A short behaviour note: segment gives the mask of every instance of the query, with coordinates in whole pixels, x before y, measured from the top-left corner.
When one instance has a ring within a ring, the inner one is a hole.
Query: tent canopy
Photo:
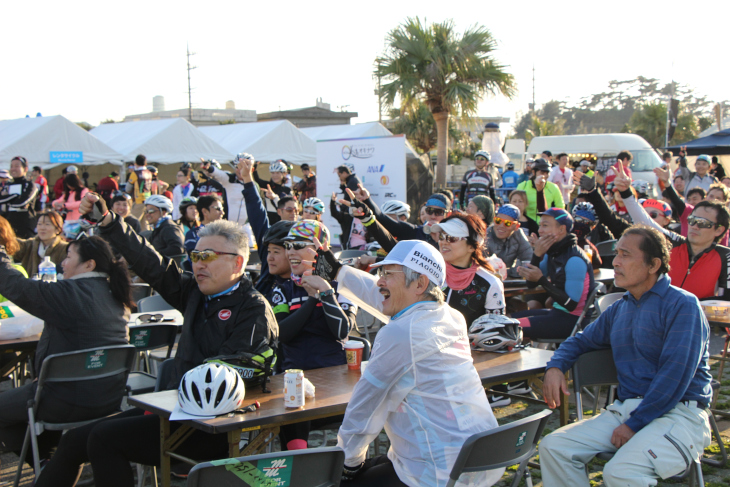
[[[234,155],[204,134],[186,120],[179,118],[174,119],[152,120],[103,124],[91,130],[91,134],[107,144],[122,154],[125,162],[133,162],[138,154],[144,154],[150,162],[165,164],[172,164],[184,162],[199,162],[200,158],[211,159],[216,159],[221,162],[227,162],[233,160]]]
[[[726,129],[712,134],[680,145],[667,147],[667,150],[672,151],[674,155],[678,155],[681,147],[686,145],[688,155],[697,155],[701,154],[716,155],[721,155],[730,154],[730,129]]]
[[[252,154],[257,161],[270,162],[280,159],[299,165],[305,163],[312,164],[316,163],[316,143],[305,135],[295,126],[287,120],[274,121],[199,127],[199,130],[233,154],[243,152]]]
[[[122,160],[122,155],[103,142],[91,135],[87,131],[60,115],[46,117],[24,118],[0,121],[0,167],[7,168],[13,157],[22,156],[26,158],[30,166],[38,165],[44,169],[56,165],[70,163],[88,165],[97,165],[109,162],[118,163]]]
[[[359,138],[390,136],[394,134],[379,122],[368,122],[351,125],[333,125],[314,127],[309,127],[301,129],[306,135],[316,142],[319,140],[329,140]],[[410,156],[414,156],[420,159],[420,156],[406,140],[406,151]]]

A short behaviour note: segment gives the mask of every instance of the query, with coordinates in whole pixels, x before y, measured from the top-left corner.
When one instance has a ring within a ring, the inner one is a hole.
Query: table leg
[[[168,419],[160,417],[160,444],[161,450],[160,454],[162,483],[163,487],[170,487],[171,483],[171,478],[170,457],[167,453],[167,444],[170,434],[170,423]]]
[[[279,433],[280,429],[278,426],[270,428],[262,428],[257,437],[252,440],[239,454],[239,456],[247,456],[256,454],[263,450]]]
[[[236,458],[240,456],[240,451],[239,446],[241,435],[241,430],[234,430],[227,433],[228,437],[229,451],[229,458]]]

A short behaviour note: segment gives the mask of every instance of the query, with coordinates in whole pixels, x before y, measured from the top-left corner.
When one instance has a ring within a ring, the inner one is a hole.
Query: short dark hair
[[[116,177],[120,175],[116,172],[116,171],[112,171],[110,174],[110,177]]]
[[[111,201],[111,206],[113,206],[116,202],[125,201],[123,202],[127,202],[129,201],[127,197],[125,195],[121,194],[118,194],[112,198]]]
[[[280,198],[277,205],[277,209],[281,209],[285,207],[286,203],[292,201],[296,202],[296,199],[293,197],[288,195]]]
[[[699,187],[694,187],[687,192],[686,197],[688,198],[693,194],[699,194],[702,199],[703,199],[703,201],[707,194],[705,190],[703,188]]]
[[[141,154],[140,154],[136,156],[135,161],[135,165],[139,166],[143,166],[145,165],[147,160],[145,155]]]
[[[673,181],[676,181],[678,179],[682,179],[680,180],[684,181],[684,177],[682,175],[678,175],[674,177]]]
[[[716,156],[712,156],[711,160],[713,164],[718,164],[719,162],[718,157]]]
[[[22,156],[16,156],[11,159],[11,162],[17,160],[20,162],[23,167],[23,168],[27,169],[28,167],[28,163],[26,158]]]
[[[33,166],[32,171],[36,171],[40,173],[42,173],[42,168],[41,170],[40,166]]]
[[[629,151],[622,151],[618,154],[617,159],[618,160],[623,160],[628,159],[630,162],[633,158],[633,156],[631,152]]]
[[[204,209],[209,210],[210,206],[218,201],[222,203],[222,199],[218,195],[214,194],[209,195],[201,196],[196,203],[196,207],[202,219],[202,210]]]
[[[545,150],[541,152],[543,153],[541,154],[545,154],[549,157],[552,157],[552,155],[551,151],[547,150]]]
[[[301,164],[300,168],[302,171],[305,170],[309,170],[310,168],[310,166],[306,163],[302,163],[304,164]]]
[[[340,173],[344,173],[351,174],[351,172],[350,170],[347,166],[343,165],[342,165],[337,167],[337,172]]]
[[[670,258],[671,248],[667,238],[657,230],[646,225],[641,224],[637,224],[632,226],[624,232],[622,236],[635,235],[639,236],[641,240],[639,247],[644,256],[644,262],[649,266],[653,265],[653,259],[660,259],[661,263],[658,273],[659,275],[668,273],[670,269]]]
[[[669,159],[670,161],[673,156],[674,155],[670,152],[664,152],[662,155],[662,159],[665,160]]]
[[[568,154],[563,152],[564,153],[559,153],[556,157],[556,159],[560,160],[563,157],[568,157]]]
[[[718,203],[704,200],[698,203],[695,207],[692,213],[693,213],[699,208],[708,208],[716,211],[716,225],[724,227],[725,231],[719,236],[715,238],[716,242],[722,239],[727,232],[730,225],[730,212],[725,205]]]

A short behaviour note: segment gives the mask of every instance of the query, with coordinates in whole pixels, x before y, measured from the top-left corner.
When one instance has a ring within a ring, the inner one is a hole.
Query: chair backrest
[[[132,300],[136,303],[142,299],[150,296],[152,291],[151,285],[144,283],[133,283],[131,286],[132,296]]]
[[[159,295],[155,295],[139,300],[137,304],[139,312],[144,313],[158,311],[171,310],[175,308],[168,303]]]
[[[130,344],[136,347],[138,351],[153,350],[167,346],[168,348],[166,358],[169,358],[176,339],[177,334],[180,326],[172,324],[144,324],[142,325],[129,326],[129,340]]]
[[[602,288],[600,285],[596,285],[592,291],[588,295],[584,304],[584,308],[579,317],[578,321],[576,322],[576,326],[571,334],[573,337],[586,323],[586,317],[589,323],[593,318],[594,304],[597,297]]]
[[[574,364],[572,368],[572,375],[574,383],[574,390],[577,396],[582,387],[587,387],[605,385],[614,385],[618,384],[617,373],[612,353],[612,349],[610,348],[583,353]]]
[[[367,255],[369,251],[363,250],[359,250],[351,249],[349,250],[344,250],[339,253],[338,259],[342,259],[359,257],[363,255]]]
[[[596,249],[601,257],[607,256],[605,257],[616,255],[615,246],[618,240],[611,240],[607,241],[601,242],[596,245]]]
[[[344,451],[336,447],[329,448],[315,448],[266,454],[207,462],[196,465],[190,470],[187,482],[187,487],[219,486],[224,487],[263,485],[288,485],[292,487],[334,487],[340,485],[341,475],[345,457]]]
[[[174,358],[169,358],[160,363],[158,367],[156,382],[154,391],[157,392],[163,391],[167,386],[174,371]]]
[[[247,265],[251,265],[260,264],[261,260],[257,249],[250,249],[249,258],[247,264]]]
[[[368,361],[370,357],[371,350],[371,346],[370,342],[366,338],[357,336],[348,336],[348,340],[358,341],[363,343],[364,345],[362,356],[362,361]]]
[[[603,313],[610,305],[621,299],[624,293],[612,293],[598,297],[596,302],[599,313]]]
[[[486,432],[476,434],[467,439],[461,449],[450,474],[451,481],[449,485],[458,480],[462,473],[489,470],[518,464],[534,455],[543,430],[552,412],[550,409],[520,420],[493,429]]]
[[[184,253],[182,254],[170,256],[170,260],[171,259],[176,262],[178,266],[182,268],[182,265],[186,258],[187,258],[187,254]]]

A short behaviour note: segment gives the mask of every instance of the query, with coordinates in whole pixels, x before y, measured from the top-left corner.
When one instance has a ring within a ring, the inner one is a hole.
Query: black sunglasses
[[[426,206],[425,211],[428,215],[442,216],[445,214],[445,210],[436,208],[427,207]]]

